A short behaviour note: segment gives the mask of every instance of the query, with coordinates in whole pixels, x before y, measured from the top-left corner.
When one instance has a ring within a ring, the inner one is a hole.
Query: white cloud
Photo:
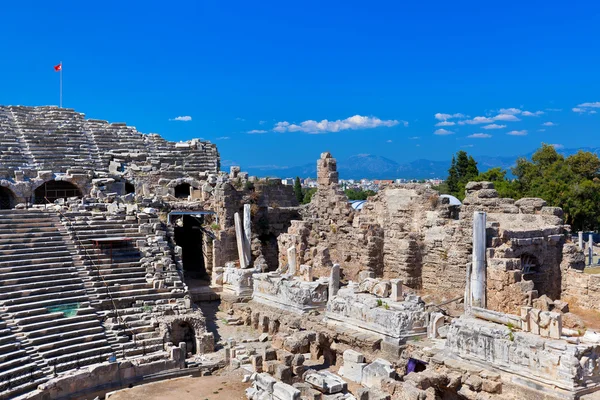
[[[267,131],[265,130],[259,130],[253,129],[255,130],[251,130],[246,133],[251,134],[260,134],[267,133]]]
[[[517,136],[523,136],[527,135],[527,130],[523,130],[517,131],[519,130],[514,130],[507,133],[508,135]]]
[[[455,125],[455,122],[449,121],[442,121],[440,122],[435,124],[435,126],[451,126]]]
[[[523,111],[521,115],[524,116],[539,116],[544,114],[544,112],[542,111],[537,111],[533,112],[527,111]]]
[[[592,109],[595,108],[600,108],[600,102],[585,102],[587,103],[582,103],[573,108],[572,107],[572,111],[579,113],[583,113],[596,114],[596,111]]]
[[[600,108],[600,102],[588,102],[580,104],[579,103],[578,107],[587,108]]]
[[[266,123],[267,121],[262,120],[258,122],[260,123],[258,124],[262,125]]]
[[[409,125],[408,121],[400,121],[403,125],[404,127],[408,127]]]
[[[480,116],[478,116],[470,120],[460,121],[459,122],[460,125],[467,124],[473,124],[492,123],[493,121],[493,119],[486,117]]]
[[[438,120],[443,121],[454,118],[464,118],[464,115],[460,113],[450,114],[440,113],[436,113],[434,116],[434,118]]]
[[[179,116],[168,120],[173,121],[182,121],[187,122],[192,120],[192,117],[190,116]]]
[[[401,121],[406,127],[409,122],[394,120],[382,120],[376,117],[369,117],[357,115],[341,120],[329,121],[325,119],[319,122],[312,120],[303,121],[299,124],[291,124],[287,121],[277,122],[272,131],[279,132],[302,132],[314,134],[322,133],[335,132],[351,129],[351,130],[377,128],[380,127],[390,127],[398,125]]]
[[[556,149],[560,149],[564,148],[564,145],[560,144],[552,144],[552,146]]]
[[[514,108],[503,108],[499,110],[500,115],[501,114],[508,114],[513,115],[520,114],[522,111],[520,109]]]
[[[492,136],[492,135],[484,133],[476,133],[468,136],[468,138],[491,138]]]
[[[506,128],[506,125],[490,124],[491,125],[486,125],[481,128],[488,130],[493,129],[501,129]]]
[[[558,112],[563,110],[562,109],[556,108],[546,108],[546,111]]]
[[[411,140],[417,140],[421,138],[417,136],[413,137],[408,138]]]
[[[493,118],[493,120],[498,121],[519,121],[521,120],[514,115],[512,114],[499,114]]]
[[[549,121],[547,122],[542,123],[542,126],[549,126],[547,127],[554,126],[558,125],[550,121]]]
[[[435,136],[436,135],[447,135],[454,134],[454,132],[441,128],[434,131]]]
[[[235,120],[238,121],[247,121],[245,119],[240,117],[236,117]]]
[[[473,144],[470,144],[461,146],[463,148],[471,148],[475,146]]]
[[[390,140],[387,140],[386,143],[391,143],[394,141]]]
[[[218,137],[214,140],[228,140],[231,138],[229,137],[223,136],[225,137]]]

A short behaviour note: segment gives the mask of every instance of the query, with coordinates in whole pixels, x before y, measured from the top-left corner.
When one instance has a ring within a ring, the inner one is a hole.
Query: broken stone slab
[[[338,376],[328,371],[321,371],[309,370],[304,373],[304,381],[312,385],[316,389],[323,393],[328,394],[332,394],[339,393],[347,389],[347,384]]]
[[[343,359],[346,364],[346,362],[357,363],[364,363],[365,359],[364,355],[356,351],[349,349],[343,352]]]
[[[361,383],[365,386],[370,388],[373,387],[380,387],[381,381],[385,378],[394,378],[396,374],[394,369],[389,361],[380,358],[369,364],[363,368],[362,375],[362,379]]]
[[[273,395],[275,399],[280,400],[300,400],[301,392],[294,387],[288,384],[280,382],[276,382],[273,387]]]
[[[255,382],[258,387],[268,393],[273,394],[274,388],[274,386],[277,382],[277,380],[267,373],[263,372],[256,375],[256,380]]]

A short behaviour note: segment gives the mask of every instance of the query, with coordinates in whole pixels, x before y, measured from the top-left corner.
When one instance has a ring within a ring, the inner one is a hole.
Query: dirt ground
[[[110,400],[163,400],[167,399],[186,400],[239,400],[246,399],[245,390],[251,384],[242,382],[244,372],[238,369],[234,371],[223,371],[222,375],[217,375],[193,378],[189,377],[180,378],[141,385],[130,389],[125,389],[117,392],[107,398]]]

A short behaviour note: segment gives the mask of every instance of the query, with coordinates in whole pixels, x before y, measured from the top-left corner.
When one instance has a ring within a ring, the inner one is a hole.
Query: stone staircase
[[[73,247],[65,230],[56,214],[39,210],[0,210],[0,388],[10,392],[11,396],[22,390],[29,390],[33,384],[60,372],[86,365],[105,361],[113,350],[100,322],[101,314],[91,306],[84,281],[72,257]],[[11,382],[2,382],[2,376],[12,376]]]
[[[103,213],[83,212],[66,212],[63,218],[63,222],[71,234],[71,238],[77,247],[77,261],[85,275],[85,287],[92,306],[102,315],[108,339],[117,356],[130,356],[163,350],[163,341],[152,313],[152,308],[184,296],[180,293],[173,293],[167,288],[156,288],[146,280],[146,270],[141,261],[141,254],[135,243],[139,240],[145,241],[146,236],[140,232],[139,224],[135,216],[115,215],[107,215]],[[93,240],[107,238],[127,238],[127,241],[113,243],[112,249],[107,245],[97,244]]]

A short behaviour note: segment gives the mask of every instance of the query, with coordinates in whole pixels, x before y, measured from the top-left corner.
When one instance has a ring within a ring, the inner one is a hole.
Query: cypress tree
[[[304,197],[299,177],[296,177],[294,186],[294,190],[295,196],[299,204],[302,204]]]

